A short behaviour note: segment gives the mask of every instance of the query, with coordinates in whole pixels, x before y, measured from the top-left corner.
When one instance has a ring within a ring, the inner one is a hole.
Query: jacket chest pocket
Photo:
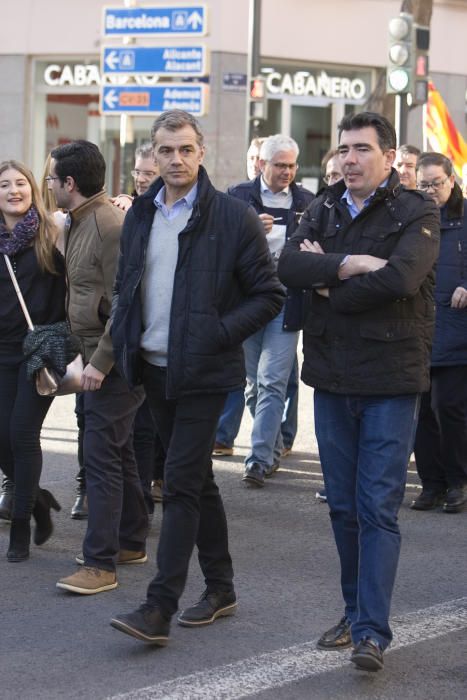
[[[391,221],[388,225],[372,226],[367,226],[363,225],[359,235],[358,250],[354,251],[369,254],[381,255],[385,253],[388,254],[392,251],[402,230],[403,226],[402,222],[397,222]]]

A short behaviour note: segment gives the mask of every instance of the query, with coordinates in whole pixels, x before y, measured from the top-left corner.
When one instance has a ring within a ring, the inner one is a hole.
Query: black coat
[[[262,225],[252,209],[236,199],[214,189],[204,168],[200,167],[198,182],[198,197],[187,225],[179,235],[179,249],[172,298],[166,300],[171,306],[167,374],[167,398],[175,398],[192,393],[222,393],[244,387],[245,375],[242,342],[276,316],[282,307],[284,295],[267,247]],[[140,341],[142,330],[141,284],[148,241],[155,213],[154,197],[164,183],[160,177],[146,193],[138,198],[126,216],[121,241],[121,254],[117,273],[112,311],[112,339],[117,366],[132,386],[140,382]]]
[[[339,201],[346,187],[343,181],[329,188],[315,200],[306,212],[296,233],[286,246],[279,262],[279,276],[285,284],[311,288],[329,287],[329,299],[313,292],[304,331],[304,363],[301,376],[306,383],[319,389],[339,394],[396,395],[426,391],[429,386],[429,362],[434,319],[433,287],[434,283],[433,267],[439,250],[439,213],[434,202],[421,192],[406,190],[400,186],[397,174],[393,169],[387,187],[378,188],[372,201],[352,220],[346,205]],[[346,254],[367,254],[389,260],[382,269],[340,281],[338,276],[339,267]],[[299,246],[304,239],[319,242],[327,255],[299,251]]]
[[[441,232],[440,251],[437,264],[435,293],[436,311],[436,320],[432,354],[432,366],[448,366],[467,365],[467,308],[460,309],[451,307],[451,298],[455,289],[460,286],[467,288],[467,200],[463,198],[461,188],[456,183],[448,201],[441,211]]]
[[[296,331],[302,329],[303,325],[304,301],[304,290],[288,288],[286,292],[286,299],[284,313],[283,331]],[[292,197],[292,206],[287,215],[286,232],[286,241],[293,235],[305,210],[314,198],[314,194],[293,182],[290,186]],[[265,212],[261,197],[261,174],[252,181],[246,181],[228,189],[228,193],[250,204],[258,214]]]
[[[54,262],[56,275],[40,269],[33,245],[10,257],[16,269],[16,277],[34,326],[52,323],[65,320],[65,301],[66,289],[64,260],[62,254],[54,250]],[[0,284],[2,291],[2,303],[0,317],[0,364],[17,364],[23,359],[22,350],[22,344],[28,330],[25,318],[6,266],[3,255],[0,255]]]

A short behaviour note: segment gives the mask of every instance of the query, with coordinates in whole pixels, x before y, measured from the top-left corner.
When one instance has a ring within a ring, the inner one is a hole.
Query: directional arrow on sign
[[[197,30],[200,25],[201,27],[203,23],[203,19],[199,12],[195,11],[190,14],[187,20],[187,24],[192,27],[192,29],[196,31]]]
[[[106,65],[111,69],[109,70],[115,71],[119,61],[117,51],[114,50],[108,53],[105,59],[105,61]]]
[[[115,91],[112,89],[105,94],[103,99],[108,108],[113,110],[118,102],[119,98]]]

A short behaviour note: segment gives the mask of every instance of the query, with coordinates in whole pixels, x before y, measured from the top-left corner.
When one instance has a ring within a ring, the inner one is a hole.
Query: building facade
[[[99,99],[103,84],[156,84],[157,76],[124,77],[102,75],[101,54],[103,45],[123,46],[123,40],[103,38],[103,6],[124,7],[123,1],[91,0],[18,0],[2,8],[0,55],[0,94],[2,101],[0,116],[0,159],[15,157],[27,162],[39,177],[48,152],[57,144],[84,137],[98,144],[108,163],[107,188],[111,194],[131,188],[130,172],[135,147],[147,139],[154,116],[102,116]],[[331,0],[325,4],[318,0],[262,0],[260,64],[267,85],[268,117],[260,126],[262,135],[283,132],[296,139],[301,149],[299,178],[314,190],[318,187],[320,160],[328,148],[336,143],[336,124],[346,112],[364,108],[386,63],[388,21],[399,13],[401,0]],[[202,79],[208,91],[207,113],[200,118],[207,140],[206,164],[215,184],[222,189],[245,177],[246,100],[249,0],[206,0],[209,17],[208,35],[197,41],[206,45],[210,56],[208,75]],[[467,2],[459,0],[435,0],[431,29],[430,67],[432,78],[443,97],[460,132],[466,136],[467,57],[462,45],[467,28]],[[422,147],[422,108],[415,108],[409,116],[409,141]],[[147,38],[135,40],[137,45],[187,44],[178,36],[174,41]],[[163,6],[191,4],[167,0]]]

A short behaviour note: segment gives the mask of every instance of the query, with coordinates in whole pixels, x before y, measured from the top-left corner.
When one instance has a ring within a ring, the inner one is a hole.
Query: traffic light
[[[250,119],[258,119],[267,120],[267,92],[265,78],[262,76],[256,76],[251,79],[250,84],[250,91],[249,95],[250,105]]]
[[[388,29],[389,31],[389,43],[387,73],[387,94],[405,94],[411,92],[412,85],[413,51],[413,15],[401,12],[399,16],[390,20]]]
[[[427,103],[428,98],[429,68],[428,53],[429,49],[430,33],[429,27],[414,24],[413,30],[414,34],[414,54],[412,84],[411,97],[414,105]]]

